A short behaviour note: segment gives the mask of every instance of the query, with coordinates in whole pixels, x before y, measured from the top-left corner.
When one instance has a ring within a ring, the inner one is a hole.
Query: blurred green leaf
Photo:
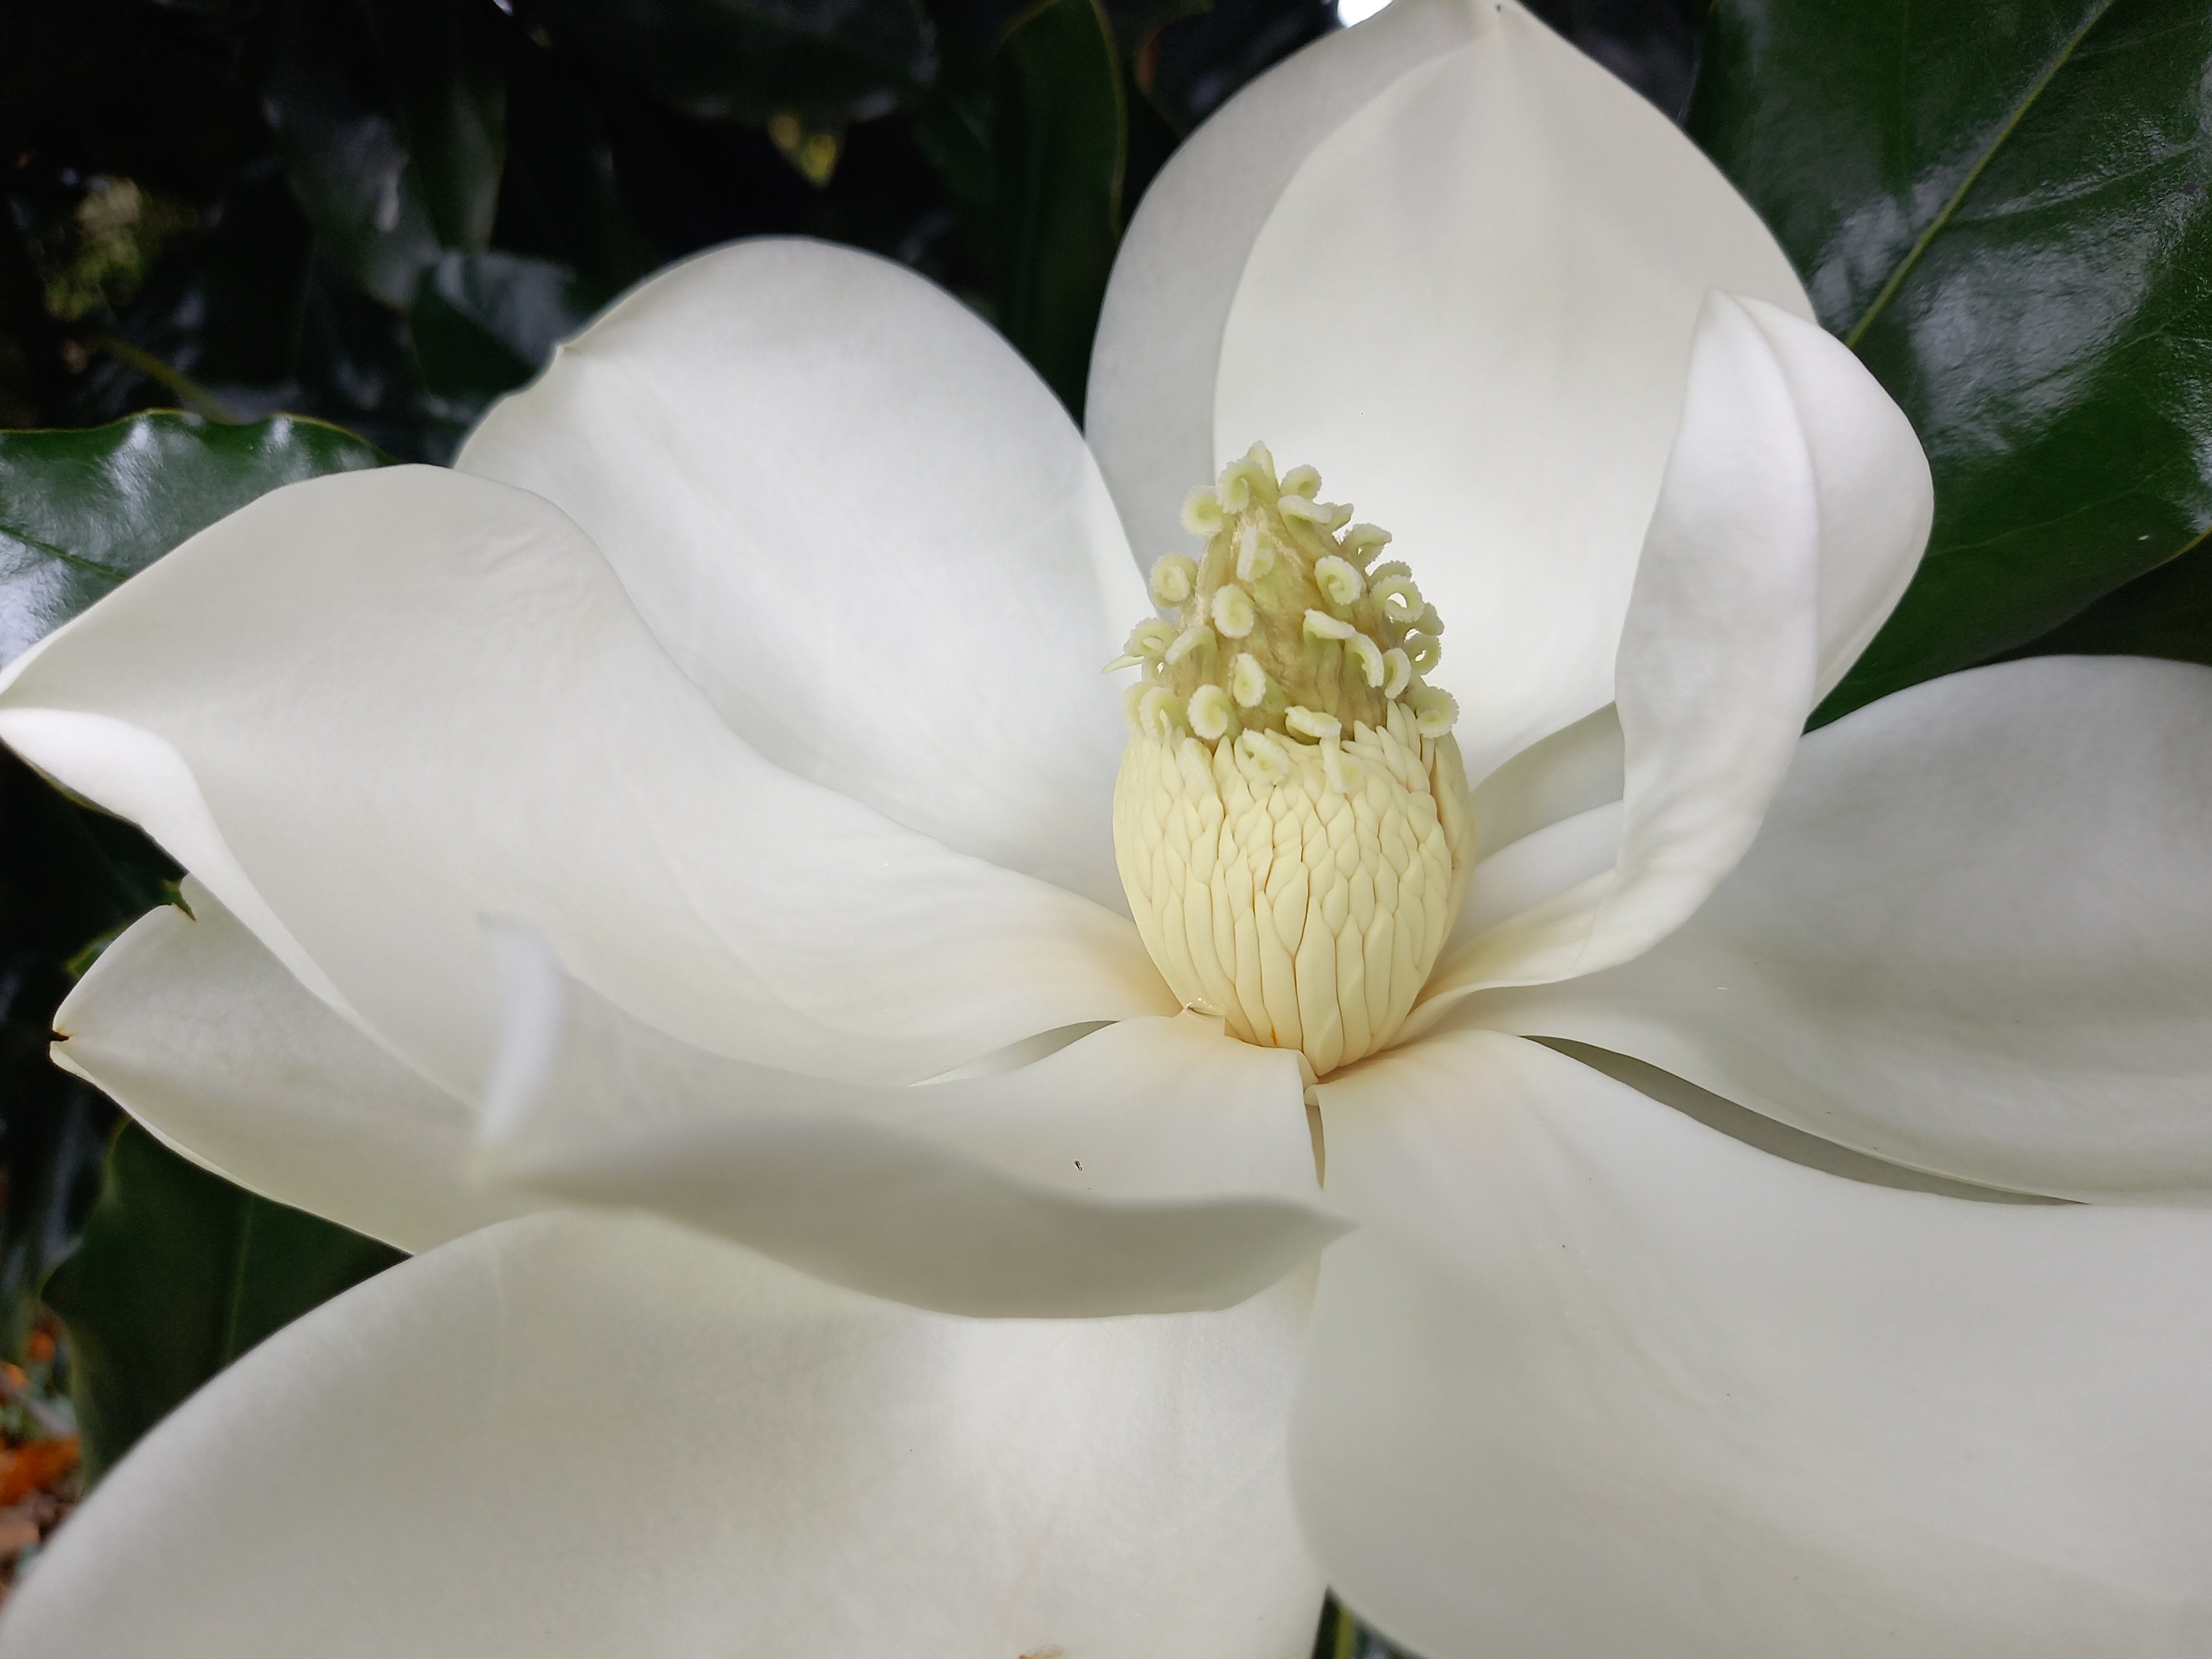
[[[436,395],[474,408],[525,382],[549,360],[555,344],[581,327],[610,296],[563,264],[513,254],[492,252],[476,255],[448,255],[421,277],[411,319],[413,340],[426,385]]]
[[[1899,611],[1814,719],[1822,721],[1895,690],[2023,645],[2129,580],[2176,556],[2212,527],[2212,12],[2197,0],[1997,0],[1940,7],[1896,0],[1716,0],[1689,128],[1764,216],[1796,263],[1823,321],[1851,344],[1913,420],[1934,468],[1938,511],[1927,558]]]
[[[1109,26],[1097,0],[1042,0],[1013,20],[999,46],[994,71],[1000,328],[1080,420],[1092,337],[1121,231],[1121,196],[1127,140],[1121,74]]]
[[[641,83],[670,106],[696,118],[763,123],[781,112],[822,120],[880,114],[931,80],[935,64],[932,29],[915,0],[540,0],[535,9],[557,40],[576,42]]]
[[[72,1389],[88,1474],[95,1477],[186,1396],[263,1339],[330,1297],[404,1258],[397,1250],[318,1218],[251,1194],[169,1151],[135,1122],[125,1121],[112,1146],[101,1193],[77,1247],[47,1279],[43,1298],[65,1322],[74,1347]]]
[[[278,26],[264,97],[294,191],[321,245],[362,289],[397,309],[410,303],[417,275],[446,248],[477,252],[487,245],[495,215],[503,149],[505,83],[490,27],[472,0],[289,0]]]
[[[0,432],[0,661],[9,660],[179,543],[267,490],[304,478],[380,465],[389,459],[349,432],[298,417],[280,416],[246,426],[219,426],[195,416],[162,411],[91,429]]]

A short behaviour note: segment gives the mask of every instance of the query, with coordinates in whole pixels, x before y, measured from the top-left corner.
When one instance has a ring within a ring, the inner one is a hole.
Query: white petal
[[[5,1659],[224,1659],[287,1654],[337,1659],[600,1659],[616,1654],[817,1659],[825,1654],[954,1659],[1061,1653],[1079,1659],[1304,1659],[1321,1593],[1296,1534],[1282,1473],[1283,1418],[1310,1291],[1297,1282],[1226,1315],[1042,1323],[962,1321],[867,1300],[656,1222],[571,1217],[529,1218],[478,1233],[378,1277],[274,1336],[181,1408],[114,1470],[58,1535],[0,1623]]]
[[[1473,1015],[1489,1025],[1581,1040],[1633,1054],[1800,1128],[1888,1159],[1982,1183],[2082,1198],[2212,1196],[2212,677],[2204,667],[2124,658],[2052,658],[1984,668],[1901,692],[1810,735],[1752,854],[1686,927],[1637,962],[1575,984],[1480,997]]]
[[[1127,910],[1111,853],[1109,801],[1126,732],[1116,694],[1097,673],[1150,605],[1096,465],[1058,401],[1001,337],[953,297],[902,267],[848,248],[777,239],[720,247],[653,277],[565,346],[538,380],[493,409],[462,450],[459,467],[529,489],[561,506],[595,540],[661,643],[748,744],[785,769],[835,788],[953,847]]]
[[[1215,475],[1213,406],[1224,328],[1252,244],[1298,165],[1341,124],[1399,76],[1468,40],[1475,27],[1475,9],[1459,0],[1400,0],[1356,28],[1330,33],[1248,85],[1194,131],[1148,187],[1117,253],[1100,318],[1088,385],[1085,431],[1116,501],[1140,565],[1188,543],[1179,514],[1187,492]]]
[[[1832,589],[1836,639],[1862,634],[1872,564],[1909,570],[1928,528],[1925,512],[1895,506],[1899,493],[1925,505],[1927,471],[1902,416],[1845,348],[1815,327],[1768,306],[1709,294],[1689,376],[1681,427],[1649,529],[1619,650],[1618,712],[1626,756],[1622,832],[1617,864],[1476,937],[1439,967],[1417,1022],[1431,1023],[1457,998],[1481,986],[1540,983],[1598,971],[1639,954],[1690,916],[1751,845],[1820,690]],[[1869,464],[1877,451],[1896,465]]]
[[[1708,289],[1762,298],[1806,319],[1812,313],[1785,257],[1752,210],[1686,138],[1639,96],[1513,3],[1474,6],[1475,40],[1396,82],[1312,151],[1253,242],[1221,345],[1212,434],[1224,456],[1262,438],[1283,461],[1318,466],[1328,494],[1386,527],[1449,628],[1437,682],[1457,696],[1470,777],[1613,698],[1613,662],[1638,554],[1681,414],[1692,338]]]
[[[655,645],[592,545],[553,507],[520,489],[433,468],[396,468],[314,480],[270,494],[192,539],[21,659],[0,687],[0,735],[35,766],[148,829],[305,981],[451,1093],[471,1098],[484,1079],[499,1023],[495,977],[479,922],[487,912],[529,921],[591,982],[641,1017],[715,1051],[846,1075],[926,1076],[1042,1030],[1173,1007],[1127,921],[1060,890],[962,855],[760,760]]]
[[[55,1015],[55,1060],[108,1093],[164,1141],[240,1186],[416,1252],[534,1206],[513,1193],[478,1186],[467,1173],[475,1124],[468,1107],[416,1073],[309,992],[202,885],[188,877],[183,886],[191,913],[167,905],[149,913],[106,948]]]
[[[580,1201],[651,1210],[731,1238],[833,1282],[912,1304],[969,1315],[1053,1316],[1176,1312],[1230,1306],[1273,1283],[1344,1230],[1322,1204],[1298,1056],[1238,1042],[1196,1015],[1116,1023],[1009,1073],[908,1088],[831,1083],[711,1055],[641,1026],[573,981],[536,939],[510,928],[500,939],[509,994],[509,1039],[485,1109],[487,1172],[516,1185]]]
[[[1427,1659],[1577,1659],[1626,1654],[1640,1659],[2076,1659],[2089,1653],[2182,1656],[2211,1650],[2212,1429],[2202,1397],[2212,1352],[2212,1218],[2200,1211],[1990,1204],[1863,1184],[1770,1158],[1537,1045],[1479,1031],[1421,1042],[1322,1087],[1333,1190],[1364,1223],[1325,1256],[1312,1354],[1293,1419],[1293,1479],[1310,1540],[1349,1604]]]

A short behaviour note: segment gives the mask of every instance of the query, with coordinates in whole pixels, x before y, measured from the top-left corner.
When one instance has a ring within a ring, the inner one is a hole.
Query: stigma
[[[1116,860],[1139,931],[1156,964],[1185,1006],[1218,1018],[1243,1041],[1302,1051],[1320,1076],[1388,1046],[1405,1021],[1457,916],[1473,856],[1473,818],[1453,727],[1459,711],[1450,695],[1425,682],[1441,660],[1443,623],[1401,561],[1377,561],[1392,538],[1319,496],[1320,475],[1303,465],[1279,475],[1266,447],[1256,445],[1185,501],[1182,525],[1203,546],[1164,556],[1152,567],[1151,595],[1164,614],[1139,621],[1111,669],[1138,668],[1124,703],[1131,730],[1113,801]]]

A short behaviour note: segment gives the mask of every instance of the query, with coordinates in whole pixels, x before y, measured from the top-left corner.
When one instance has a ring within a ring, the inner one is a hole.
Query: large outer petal
[[[1096,465],[1057,400],[1001,337],[954,298],[904,268],[852,249],[797,240],[761,240],[716,249],[658,275],[564,346],[538,380],[493,409],[461,451],[459,468],[529,489],[559,505],[593,538],[663,646],[749,744],[784,769],[837,789],[959,850],[1042,878],[1126,912],[1111,850],[1109,801],[1126,732],[1117,699],[1097,672],[1150,605]]]
[[[1793,755],[1804,720],[1823,687],[1900,591],[1923,549],[1933,507],[1928,471],[1906,419],[1850,352],[1820,329],[1770,306],[1709,294],[1690,370],[1683,418],[1647,534],[1619,651],[1616,694],[1626,779],[1617,854],[1577,883],[1482,933],[1445,959],[1426,991],[1413,1030],[1481,986],[1544,982],[1595,972],[1634,957],[1686,921],[1747,850]],[[1555,735],[1539,752],[1605,727],[1601,717]],[[1584,771],[1594,741],[1580,744]]]
[[[957,1659],[1062,1652],[1075,1659],[1303,1659],[1321,1595],[1291,1516],[1282,1470],[1283,1419],[1310,1291],[1295,1282],[1229,1314],[1108,1322],[972,1322],[871,1302],[655,1222],[534,1217],[485,1231],[385,1273],[275,1336],[185,1405],[113,1472],[64,1530],[0,1621],[5,1659],[602,1659],[617,1654],[815,1659],[824,1654]]]
[[[1044,1029],[1173,1008],[1128,921],[1061,890],[953,852],[845,797],[772,767],[744,744],[657,646],[592,544],[549,502],[512,487],[433,468],[398,468],[313,480],[268,495],[192,539],[20,659],[0,687],[0,737],[60,781],[145,826],[301,978],[451,1093],[471,1098],[485,1077],[499,1024],[495,977],[480,922],[487,912],[530,922],[586,980],[641,1017],[701,1046],[799,1069],[875,1076],[926,1076]]]
[[[2141,659],[2054,658],[1984,668],[1901,692],[1809,736],[1751,854],[1686,927],[1638,961],[1581,981],[1478,998],[1469,1017],[1507,1030],[1577,1039],[1631,1054],[1797,1127],[1888,1159],[1977,1182],[2083,1198],[2212,1195],[2212,670]]]
[[[1213,408],[1224,331],[1250,249],[1290,179],[1318,144],[1398,77],[1467,41],[1476,29],[1478,8],[1464,0],[1400,0],[1352,29],[1329,33],[1247,86],[1194,133],[1149,186],[1116,255],[1095,340],[1085,426],[1141,565],[1188,541],[1178,516],[1185,494],[1215,472]]]
[[[469,1176],[474,1118],[464,1103],[431,1085],[313,995],[197,881],[183,884],[191,913],[167,905],[149,912],[110,945],[57,1012],[55,1060],[108,1093],[164,1141],[251,1191],[325,1217],[411,1251],[422,1251],[476,1228],[542,1206],[509,1190],[483,1188]]]
[[[1272,1284],[1344,1231],[1341,1220],[1322,1206],[1299,1056],[1241,1043],[1196,1015],[1121,1021],[1012,1071],[918,1086],[868,1086],[801,1077],[703,1053],[641,1025],[569,979],[540,940],[511,929],[500,940],[509,996],[509,1037],[485,1109],[486,1171],[523,1187],[584,1202],[647,1209],[727,1237],[835,1283],[920,1306],[978,1316],[1090,1316],[1223,1309]]]
[[[2088,1654],[2183,1659],[2212,1650],[2212,1425],[2203,1401],[2212,1352],[2212,1218],[2193,1210],[1990,1204],[1858,1183],[1768,1157],[1535,1044],[1477,1030],[1417,1044],[1323,1088],[1333,1191],[1364,1224],[1325,1256],[1310,1362],[1293,1419],[1293,1480],[1310,1541],[1349,1604],[1427,1658],[1847,1659],[2078,1659]]]
[[[1785,257],[1754,213],[1697,149],[1643,99],[1511,3],[1476,6],[1474,40],[1398,80],[1312,150],[1253,240],[1220,345],[1212,430],[1219,457],[1263,438],[1283,460],[1317,465],[1328,493],[1386,526],[1450,629],[1437,682],[1457,696],[1470,777],[1612,699],[1614,657],[1641,545],[1680,417],[1693,334],[1708,289],[1762,299],[1808,319],[1812,313]]]

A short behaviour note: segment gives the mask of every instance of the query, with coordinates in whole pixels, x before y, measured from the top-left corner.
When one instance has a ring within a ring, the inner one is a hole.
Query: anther
[[[1247,524],[1240,533],[1236,571],[1239,581],[1249,583],[1266,574],[1274,568],[1276,559],[1273,549],[1261,536],[1257,526]]]
[[[1283,494],[1314,499],[1322,480],[1317,470],[1310,465],[1302,465],[1294,467],[1281,476],[1280,489]]]
[[[1346,649],[1359,665],[1370,688],[1383,687],[1389,672],[1383,653],[1372,640],[1363,634],[1355,633],[1346,641]]]
[[[1442,653],[1440,641],[1431,635],[1409,635],[1407,638],[1408,655],[1413,667],[1417,672],[1425,673],[1431,672],[1440,664]]]
[[[1164,607],[1178,606],[1189,598],[1196,582],[1197,567],[1192,559],[1181,554],[1168,554],[1156,561],[1151,572],[1150,590],[1154,601]]]
[[[1376,603],[1391,620],[1408,623],[1418,616],[1425,603],[1418,587],[1408,576],[1394,573],[1380,575],[1371,582],[1370,590]]]
[[[1386,698],[1394,702],[1403,695],[1411,682],[1414,671],[1407,653],[1401,647],[1392,647],[1382,654],[1387,674],[1382,687]]]
[[[1206,684],[1193,693],[1187,705],[1187,715],[1191,730],[1195,736],[1208,742],[1217,741],[1226,734],[1235,717],[1229,694],[1218,684]]]
[[[1267,675],[1257,659],[1249,652],[1239,652],[1233,660],[1229,684],[1231,693],[1238,706],[1249,708],[1259,707],[1266,698],[1268,684]]]
[[[1338,738],[1341,732],[1341,723],[1334,716],[1320,713],[1293,704],[1285,711],[1285,723],[1292,732],[1312,738]]]
[[[1324,556],[1314,565],[1314,579],[1326,598],[1336,606],[1348,607],[1360,598],[1364,589],[1364,580],[1358,570],[1345,558],[1332,555]]]
[[[1186,531],[1194,535],[1210,537],[1223,526],[1223,504],[1220,498],[1213,490],[1201,487],[1193,490],[1187,498],[1182,509],[1181,520]]]
[[[1255,605],[1249,594],[1239,587],[1224,585],[1213,593],[1210,611],[1214,624],[1223,636],[1231,639],[1243,639],[1250,635],[1257,621]]]
[[[1413,695],[1410,702],[1414,711],[1416,729],[1422,736],[1433,738],[1442,737],[1451,730],[1458,717],[1459,711],[1456,701],[1450,694],[1439,689],[1425,687]]]
[[[1352,637],[1357,631],[1351,623],[1320,610],[1310,608],[1304,611],[1304,631],[1307,636],[1341,641]]]
[[[1178,663],[1193,651],[1212,643],[1212,631],[1202,623],[1194,623],[1182,631],[1163,654],[1162,660],[1164,665],[1171,666]]]

